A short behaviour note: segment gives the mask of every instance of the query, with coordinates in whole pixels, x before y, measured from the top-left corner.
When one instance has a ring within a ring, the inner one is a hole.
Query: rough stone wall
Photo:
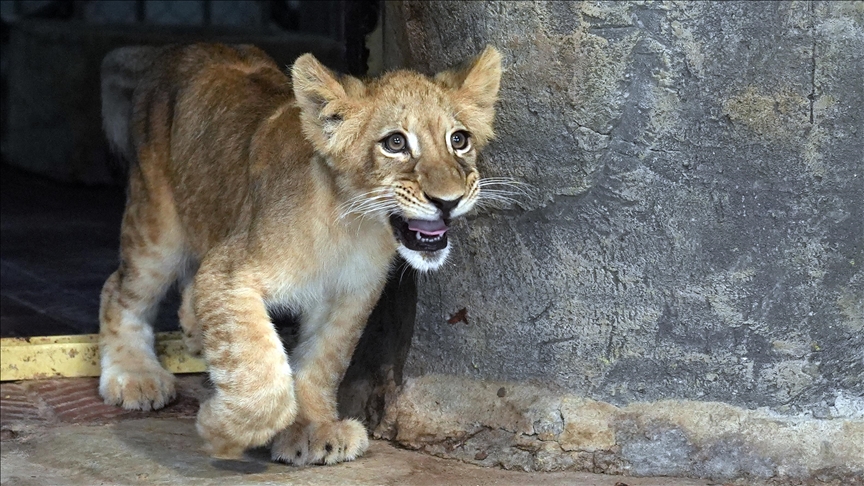
[[[407,447],[486,466],[497,466],[513,469],[549,471],[571,469],[600,473],[642,476],[695,476],[754,485],[815,483],[821,485],[864,486],[864,421],[851,419],[816,420],[799,417],[780,416],[764,409],[748,410],[718,402],[667,400],[652,402],[635,402],[623,407],[530,385],[476,380],[448,375],[428,375],[406,381],[376,432]]]
[[[487,42],[501,49],[505,65],[496,138],[480,166],[483,175],[511,177],[532,187],[515,205],[480,214],[457,224],[452,261],[444,270],[419,279],[416,329],[404,372],[408,380],[435,374],[535,384],[618,407],[670,399],[694,404],[678,411],[698,413],[704,401],[804,420],[841,420],[859,427],[864,419],[864,59],[864,2],[417,2],[388,3],[385,14],[384,58],[392,67],[401,63],[431,74],[479,51]],[[704,475],[695,456],[684,454],[672,474]],[[399,409],[393,404],[386,436],[397,436]],[[467,322],[447,323],[461,308],[466,310]],[[621,435],[616,447],[634,444]],[[807,464],[797,477],[814,472]]]

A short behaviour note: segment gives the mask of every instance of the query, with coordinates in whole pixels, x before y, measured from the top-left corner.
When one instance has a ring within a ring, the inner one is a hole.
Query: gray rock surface
[[[864,420],[864,61],[864,2],[435,2],[387,5],[384,38],[384,61],[433,73],[491,44],[502,50],[505,66],[495,141],[487,151],[480,170],[485,176],[510,177],[532,188],[516,205],[485,212],[457,225],[452,260],[445,270],[419,279],[416,331],[404,370],[406,378],[443,374],[486,380],[529,382],[618,406],[668,399],[731,404],[740,410],[762,407],[776,414],[814,419]],[[711,475],[707,457],[698,467],[684,460],[656,458],[640,465],[643,473]],[[659,433],[648,450],[642,442],[620,439],[621,454],[638,457],[646,451],[675,450],[684,437]],[[463,308],[468,322],[447,323]],[[745,450],[730,441],[724,454]],[[663,464],[686,464],[672,471]]]
[[[408,379],[375,432],[378,437],[391,439],[407,447],[476,464],[528,471],[577,470],[634,476],[694,476],[726,481],[740,479],[788,484],[809,483],[814,479],[848,485],[864,485],[864,421],[853,419],[816,420],[806,417],[787,417],[764,409],[746,410],[723,403],[685,400],[667,400],[649,403],[635,402],[623,407],[525,384],[476,380],[448,375],[428,375]]]

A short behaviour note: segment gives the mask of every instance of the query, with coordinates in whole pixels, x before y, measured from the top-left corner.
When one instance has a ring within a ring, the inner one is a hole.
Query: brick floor
[[[98,378],[68,378],[0,383],[0,427],[5,430],[28,424],[81,424],[108,423],[126,419],[136,419],[150,417],[194,417],[197,412],[200,400],[208,393],[203,384],[203,375],[187,375],[178,377],[178,397],[169,405],[158,411],[145,412],[125,410],[119,407],[106,405],[98,395]]]
[[[0,425],[5,425],[14,422],[23,422],[40,421],[44,420],[36,403],[28,391],[28,387],[22,383],[14,383],[0,383]]]

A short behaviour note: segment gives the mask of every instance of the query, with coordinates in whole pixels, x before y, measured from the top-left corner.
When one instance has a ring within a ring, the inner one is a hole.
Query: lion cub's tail
[[[136,87],[155,60],[167,47],[143,46],[131,46],[115,49],[108,53],[101,64],[101,95],[103,128],[111,149],[120,155],[129,163],[134,163],[136,159],[130,128],[133,106],[133,94]]]

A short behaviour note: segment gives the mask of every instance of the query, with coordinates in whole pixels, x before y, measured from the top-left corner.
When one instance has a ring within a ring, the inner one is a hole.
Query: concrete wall
[[[474,2],[388,2],[384,22],[384,63],[434,72],[475,53],[488,43],[502,50],[505,66],[495,140],[480,166],[484,175],[512,177],[534,189],[515,206],[480,214],[457,225],[452,264],[419,280],[416,327],[404,370],[406,380],[377,433],[412,446],[481,463],[533,469],[578,468],[635,474],[670,474],[714,477],[861,478],[864,466],[864,164],[864,2]],[[747,433],[745,414],[762,425]],[[494,414],[506,402],[512,421]],[[463,308],[468,322],[447,323]],[[532,396],[511,402],[509,389]],[[793,455],[789,443],[810,444]]]

